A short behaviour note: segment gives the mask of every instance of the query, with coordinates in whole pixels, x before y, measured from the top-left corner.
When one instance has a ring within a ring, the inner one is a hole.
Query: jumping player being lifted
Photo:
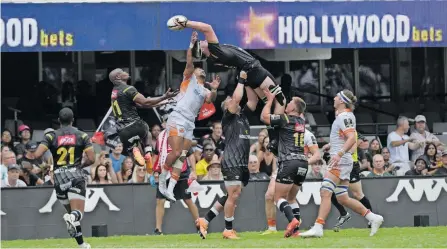
[[[206,238],[207,232],[208,224],[223,208],[225,215],[225,229],[222,236],[227,239],[238,239],[238,237],[233,229],[233,223],[236,203],[241,193],[243,187],[247,185],[249,180],[250,175],[248,169],[248,165],[250,145],[250,125],[247,117],[253,113],[257,106],[257,98],[252,98],[255,94],[251,88],[245,87],[249,99],[245,107],[241,108],[239,104],[243,96],[245,80],[248,74],[241,70],[238,84],[234,92],[232,97],[228,97],[222,104],[224,114],[222,119],[223,133],[226,140],[226,144],[222,160],[222,172],[227,192],[227,194],[218,200],[213,207],[208,213],[205,218],[200,218],[198,221],[202,238]]]
[[[206,74],[204,70],[200,68],[194,68],[192,52],[193,47],[198,38],[197,32],[193,32],[191,38],[190,46],[187,52],[186,67],[184,71],[184,79],[180,87],[180,92],[177,98],[177,105],[169,115],[167,123],[168,143],[172,150],[168,155],[159,178],[159,190],[167,199],[174,202],[175,198],[173,192],[179,178],[184,160],[188,151],[191,146],[193,137],[193,131],[195,127],[195,119],[199,112],[204,102],[210,103],[214,101],[217,95],[217,91],[221,79],[217,76],[211,83],[207,83],[211,89],[211,91],[204,87],[206,78]],[[166,189],[166,180],[167,170],[173,167],[170,181]]]
[[[54,176],[54,186],[57,198],[68,212],[64,214],[63,218],[66,223],[69,235],[76,240],[80,248],[91,248],[89,244],[84,242],[82,234],[80,222],[82,219],[84,212],[86,193],[87,175],[82,168],[91,165],[95,162],[95,154],[89,136],[85,133],[72,126],[73,119],[74,119],[72,110],[68,108],[63,108],[59,113],[59,120],[61,128],[55,131],[46,134],[43,140],[37,149],[34,154],[38,159],[49,149],[54,157],[54,166],[53,170]],[[84,152],[87,160],[81,163]]]
[[[152,140],[148,124],[140,118],[137,111],[137,107],[150,108],[166,100],[176,96],[179,91],[171,92],[170,88],[163,96],[155,98],[147,98],[138,92],[135,87],[127,85],[127,82],[130,77],[128,73],[125,72],[121,69],[118,68],[109,73],[109,79],[114,85],[111,96],[111,103],[113,114],[116,119],[116,125],[120,140],[123,144],[124,149],[123,150],[124,153],[132,153],[136,162],[143,167],[147,162],[151,163],[150,153],[152,152]],[[144,150],[144,157],[142,156],[139,148],[136,147],[138,139],[141,143]]]
[[[349,197],[348,192],[351,171],[353,170],[353,159],[351,153],[352,148],[356,142],[356,120],[352,111],[357,99],[350,90],[343,90],[334,97],[334,106],[337,115],[331,127],[330,140],[331,147],[330,152],[331,157],[325,177],[324,177],[320,192],[321,200],[318,216],[314,225],[310,230],[300,234],[301,237],[323,237],[323,226],[331,208],[331,197],[334,193],[337,199],[340,204],[349,208],[365,217],[371,224],[371,229],[370,236],[373,236],[378,230],[383,222],[383,217],[373,213],[358,201]]]
[[[286,104],[286,100],[279,86],[275,83],[274,78],[270,72],[263,68],[260,62],[247,52],[241,48],[233,45],[224,44],[220,44],[218,39],[211,25],[204,23],[190,20],[180,24],[177,20],[175,23],[179,29],[184,28],[190,28],[202,32],[205,36],[205,40],[195,44],[194,48],[195,56],[200,58],[205,57],[210,61],[216,65],[222,66],[230,68],[235,68],[240,71],[242,70],[247,73],[247,85],[253,89],[258,97],[265,102],[267,101],[263,90],[270,90],[270,92],[275,94],[276,101],[275,105],[275,109],[280,108]],[[280,105],[276,105],[277,102]]]

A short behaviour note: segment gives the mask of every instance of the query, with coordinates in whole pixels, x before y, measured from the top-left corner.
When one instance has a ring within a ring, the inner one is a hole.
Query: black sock
[[[214,208],[215,207],[211,208],[205,216],[205,220],[209,222],[210,222],[220,213]]]
[[[365,207],[371,211],[372,211],[372,208],[369,200],[365,195],[360,201]]]
[[[230,218],[225,217],[225,229],[228,230],[233,230],[233,223],[234,217],[230,217]]]
[[[287,201],[283,200],[282,203],[280,200],[279,205],[279,210],[284,213],[289,222],[290,222],[294,219],[294,215],[292,209]]]
[[[347,212],[345,208],[340,204],[339,203],[334,193],[333,192],[331,199],[332,204],[336,207],[340,214],[340,216],[344,216],[347,215]]]
[[[294,203],[289,206],[291,206],[294,217],[295,218],[299,221],[300,221],[300,209],[298,203]],[[294,232],[298,231],[299,230],[299,226],[297,226],[294,230]]]
[[[73,214],[75,216],[75,220],[73,221],[78,221],[82,220],[82,213],[78,210],[74,210],[69,214]]]
[[[80,226],[76,226],[76,230],[77,232],[75,236],[76,237],[74,237],[78,244],[79,245],[83,244],[84,242],[82,234],[81,226],[79,225]]]

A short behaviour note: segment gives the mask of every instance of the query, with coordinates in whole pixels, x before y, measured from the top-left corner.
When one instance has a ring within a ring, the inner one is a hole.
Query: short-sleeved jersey
[[[316,138],[313,133],[306,129],[304,135],[305,152],[306,156],[309,152],[311,148],[317,148],[318,150],[318,144]]]
[[[346,135],[352,132],[356,132],[356,119],[354,115],[351,111],[346,110],[338,114],[335,119],[332,125],[330,135],[330,145],[331,143],[330,154],[332,155],[336,154],[342,150],[347,138],[346,139]],[[348,155],[344,154],[349,157],[352,155]]]
[[[207,59],[216,65],[225,67],[230,68],[236,68],[239,70],[241,70],[256,60],[255,58],[246,51],[239,47],[231,45],[225,44],[213,43],[209,43],[208,48],[211,54]]]
[[[239,114],[234,114],[226,110],[224,113],[222,120],[223,134],[225,138],[225,149],[223,154],[222,165],[223,168],[248,167],[249,154],[250,150],[250,127],[249,122],[247,116],[252,114],[252,112],[248,106],[245,106]]]
[[[189,77],[185,77],[180,87],[180,91],[176,98],[177,104],[174,110],[189,120],[193,122],[198,114],[207,96],[210,91],[203,86],[205,85],[199,84],[194,74]]]
[[[295,116],[290,116],[286,114],[282,114],[278,115],[270,115],[270,125],[279,129],[278,161],[280,162],[294,160],[300,160],[304,158],[305,152],[305,121],[303,118]]]
[[[115,85],[112,91],[111,98],[111,103],[114,117],[116,118],[117,129],[120,130],[136,121],[140,120],[134,100],[138,93],[135,87],[122,84],[118,84],[120,85]]]
[[[45,145],[49,149],[53,155],[54,161],[54,169],[65,167],[71,168],[72,167],[80,167],[82,159],[83,152],[87,149],[93,147],[89,136],[85,133],[72,126],[67,126],[59,129],[53,132],[46,134],[41,144]]]

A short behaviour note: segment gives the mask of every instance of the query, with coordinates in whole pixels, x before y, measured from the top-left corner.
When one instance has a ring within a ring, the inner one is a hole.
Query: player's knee
[[[233,192],[231,196],[231,198],[234,202],[235,201],[240,197],[241,191],[242,190],[237,190]]]
[[[353,198],[359,200],[361,200],[364,196],[363,192],[362,191],[354,190],[356,191],[351,191],[352,195]]]
[[[265,195],[265,200],[270,201],[274,201],[274,193],[270,191],[267,191]]]
[[[218,199],[217,202],[218,203],[223,207],[225,204],[227,200],[228,196],[227,194],[223,196]]]
[[[327,178],[325,178],[322,183],[320,190],[320,193],[321,197],[330,197],[334,191],[336,187],[335,183],[331,180]]]
[[[341,205],[345,205],[348,200],[349,200],[348,192],[348,188],[349,187],[340,185],[335,188],[334,193],[336,196],[337,200]]]
[[[163,207],[164,208],[165,199],[156,199],[156,206],[159,207]]]

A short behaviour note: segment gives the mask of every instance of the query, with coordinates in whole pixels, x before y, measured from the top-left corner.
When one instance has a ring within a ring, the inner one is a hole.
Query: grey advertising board
[[[445,178],[419,178],[415,179],[397,178],[382,178],[380,179],[366,179],[362,180],[364,191],[372,203],[373,211],[379,213],[384,216],[385,220],[384,226],[390,227],[399,226],[414,226],[414,215],[428,215],[430,226],[447,225],[447,216],[445,212],[447,208],[447,183]],[[95,225],[107,225],[109,235],[138,235],[151,234],[155,226],[155,188],[148,185],[93,185],[88,188],[88,196],[85,208],[86,213],[82,222],[83,232],[86,236],[91,236],[91,227]],[[3,240],[55,238],[64,238],[68,237],[62,217],[64,210],[57,200],[53,188],[41,187],[22,189],[1,189],[1,234]],[[266,228],[264,197],[268,182],[252,182],[244,189],[235,214],[235,230],[240,231],[260,231]],[[195,233],[194,221],[183,202],[179,201],[173,204],[165,202],[167,210],[164,221],[163,230],[166,234],[187,233]],[[297,198],[300,204],[303,223],[302,227],[307,228],[313,224],[321,201],[319,195],[320,181],[307,181],[303,186],[303,190],[298,194]],[[220,183],[203,183],[209,189],[192,198],[199,208],[200,216],[204,215],[218,197],[224,195],[224,185]],[[365,228],[367,224],[364,218],[354,214],[347,227]],[[210,225],[210,232],[219,232],[223,230],[224,226],[223,216],[219,215]],[[338,215],[334,207],[327,221],[327,227],[333,226]],[[279,230],[286,227],[286,221],[282,214],[277,212],[277,224]]]

